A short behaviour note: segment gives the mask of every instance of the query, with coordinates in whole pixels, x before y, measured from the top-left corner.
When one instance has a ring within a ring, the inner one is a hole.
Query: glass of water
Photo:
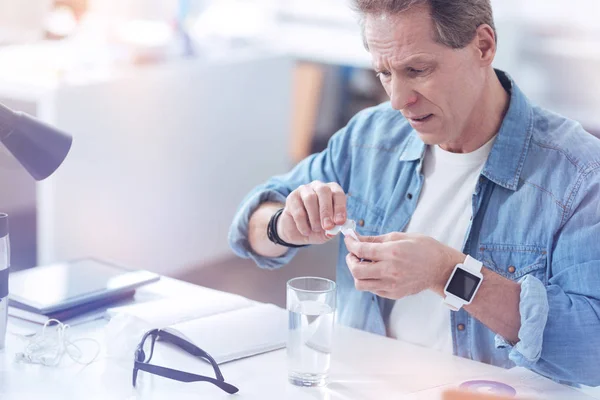
[[[315,277],[300,277],[289,280],[287,284],[287,307],[289,318],[288,338],[287,343],[288,375],[290,383],[300,386],[322,386],[327,383],[330,361],[336,304],[336,283],[328,279]]]

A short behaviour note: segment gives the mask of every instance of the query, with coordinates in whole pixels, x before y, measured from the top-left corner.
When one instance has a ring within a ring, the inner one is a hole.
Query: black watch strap
[[[272,217],[271,217],[267,226],[267,236],[270,241],[276,244],[287,247],[292,248],[298,248],[305,247],[308,245],[297,245],[288,243],[284,241],[278,236],[277,229],[277,224],[278,220],[282,213],[284,209],[282,208],[275,212]]]

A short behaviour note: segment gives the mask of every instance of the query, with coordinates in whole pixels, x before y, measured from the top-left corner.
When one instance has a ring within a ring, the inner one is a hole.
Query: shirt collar
[[[520,176],[532,134],[532,107],[528,100],[506,72],[494,70],[503,86],[511,95],[509,108],[504,118],[496,139],[484,168],[482,174],[495,183],[513,191],[517,189]],[[412,161],[422,159],[426,146],[414,129],[400,156],[400,161]]]
[[[496,140],[483,170],[482,174],[495,183],[508,189],[516,191],[533,132],[533,108],[527,98],[513,81],[507,73],[496,69],[497,75],[505,89],[509,90],[511,95],[509,108],[504,118]]]
[[[422,141],[414,129],[409,137],[406,145],[402,151],[400,157],[400,161],[412,161],[421,159],[423,157],[426,147],[425,143]]]

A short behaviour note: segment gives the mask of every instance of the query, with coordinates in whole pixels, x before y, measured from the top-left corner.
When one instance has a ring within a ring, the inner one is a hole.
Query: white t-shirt
[[[423,164],[424,184],[414,213],[405,231],[409,233],[420,233],[431,237],[448,246],[461,251],[472,214],[472,196],[482,169],[494,143],[495,137],[482,147],[472,153],[452,153],[444,150],[437,146],[427,146]],[[451,354],[453,349],[450,325],[450,311],[442,302],[442,297],[429,290],[397,300],[393,306],[387,326],[388,336]]]

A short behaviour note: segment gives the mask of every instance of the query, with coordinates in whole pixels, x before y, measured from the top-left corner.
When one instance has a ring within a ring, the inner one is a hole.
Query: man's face
[[[401,111],[426,144],[438,144],[454,143],[460,140],[469,127],[474,109],[482,93],[485,81],[476,45],[471,44],[462,49],[454,49],[435,42],[433,23],[427,7],[415,7],[398,15],[368,15],[365,22],[365,36],[373,61],[373,65],[390,99],[393,108]]]

